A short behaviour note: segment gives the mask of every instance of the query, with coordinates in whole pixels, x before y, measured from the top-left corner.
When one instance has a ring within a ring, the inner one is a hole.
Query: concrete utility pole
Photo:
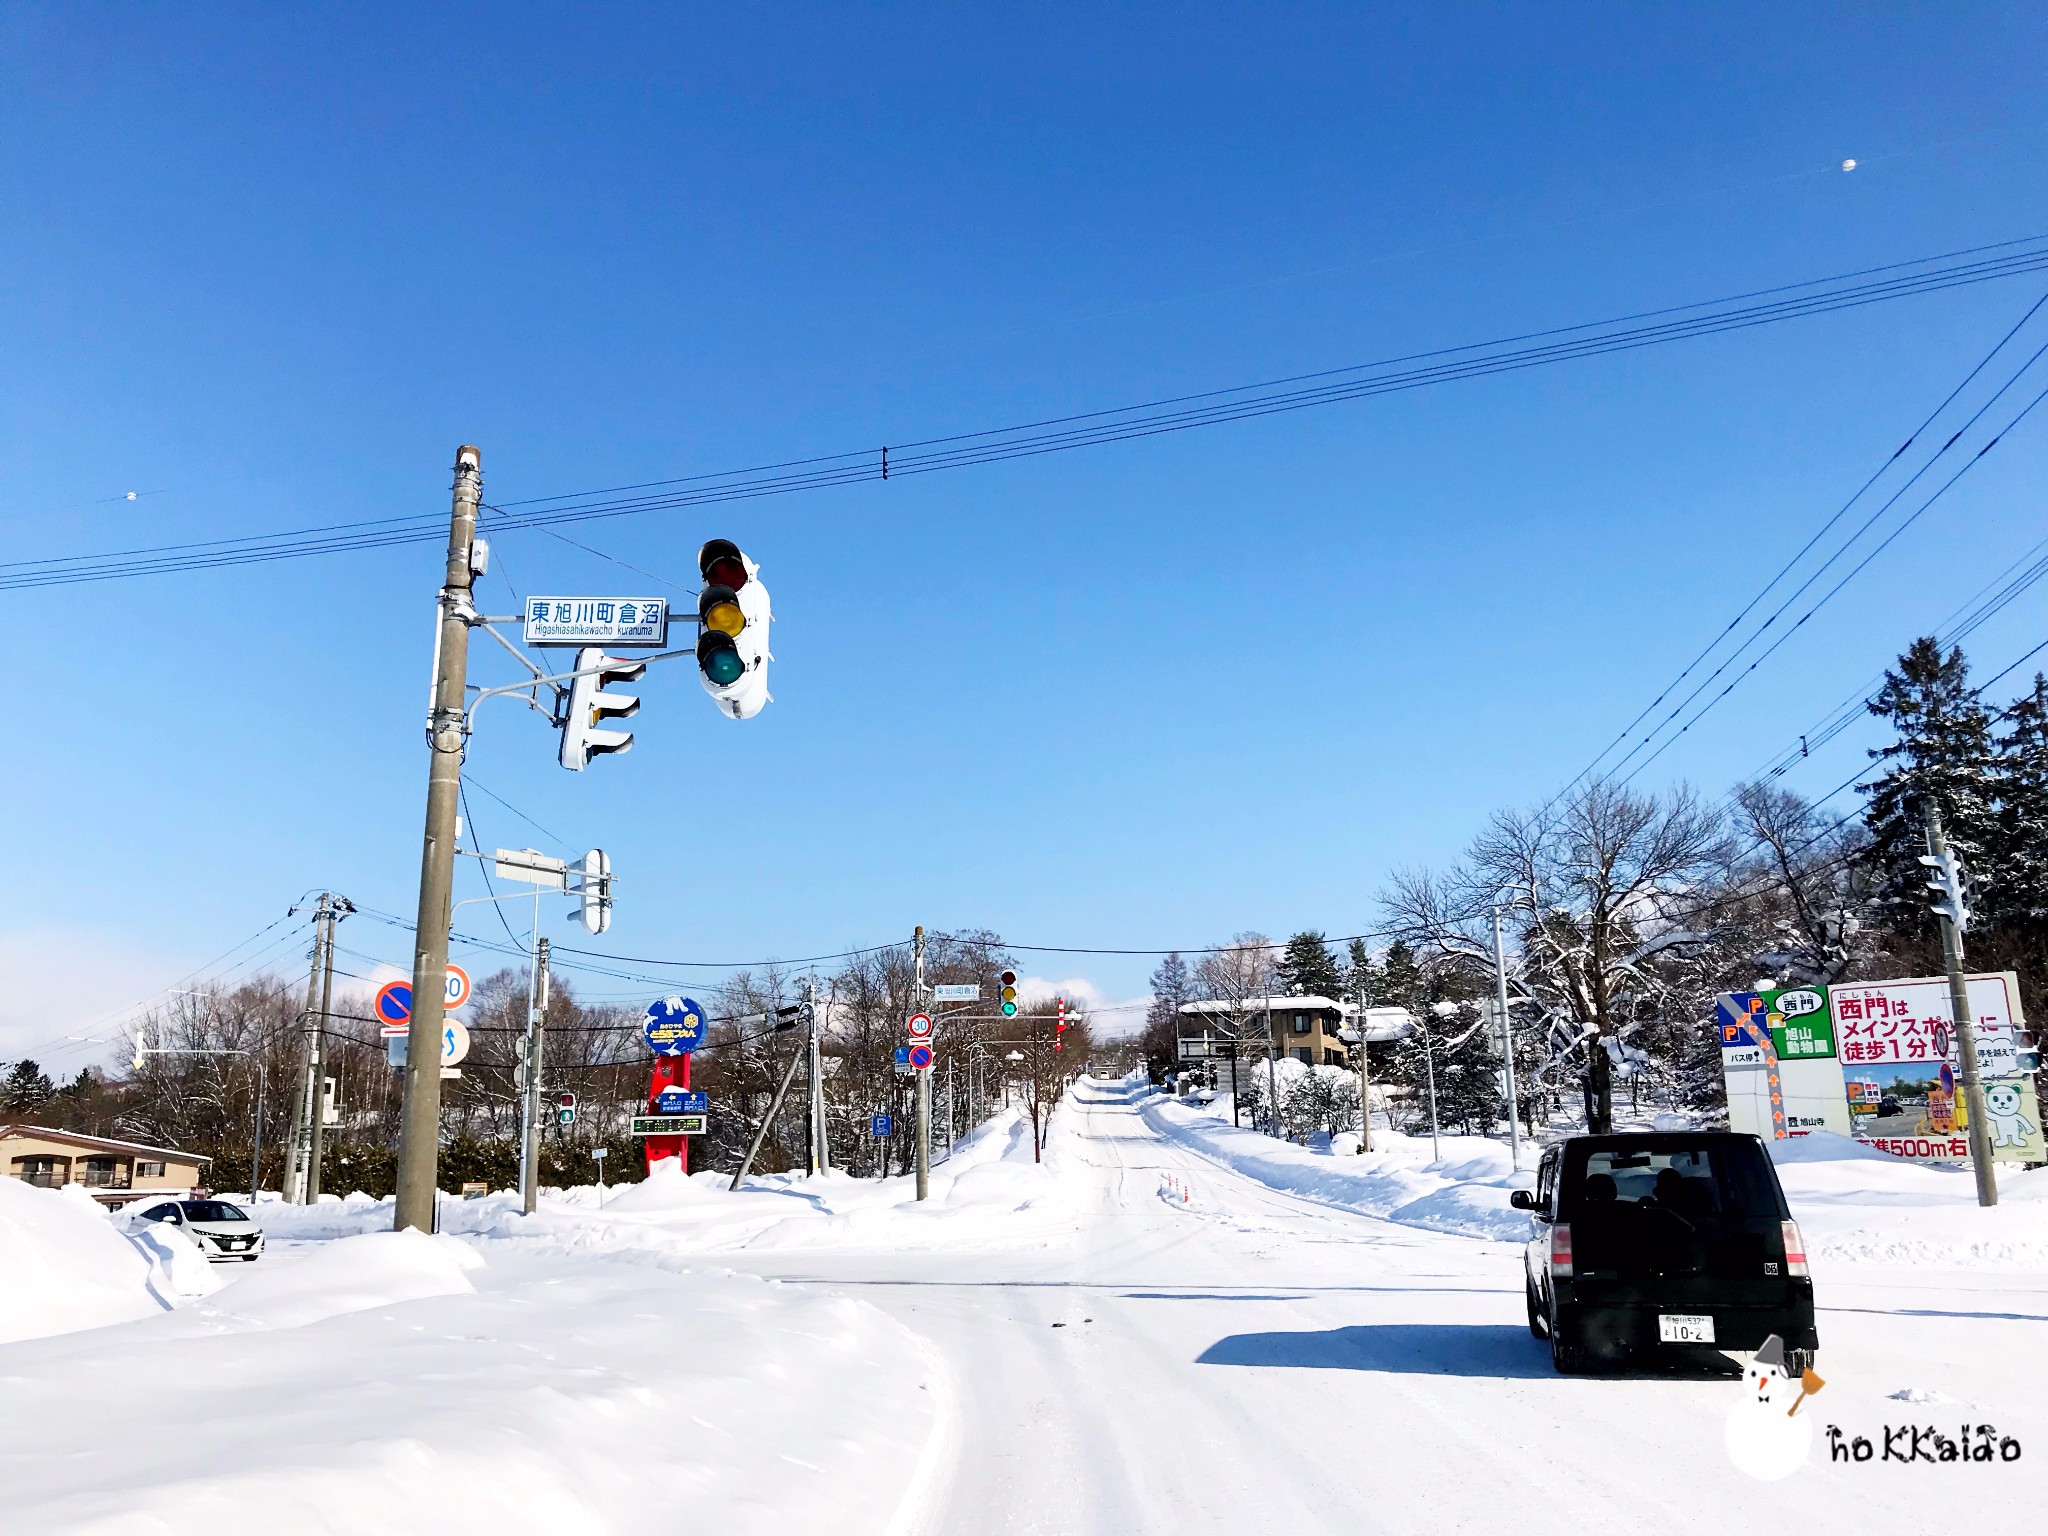
[[[1963,968],[1962,931],[1955,917],[1961,914],[1960,879],[1952,895],[1958,904],[1956,915],[1937,905],[1959,1057],[1962,1092],[1966,1110],[1968,1143],[1979,1205],[1987,1208],[1998,1203],[1987,1112],[1980,1078],[1973,1013],[1969,1004]],[[1926,838],[1929,853],[1935,860],[1945,860],[1950,854],[1934,799],[1923,796]]]
[[[323,1141],[321,1125],[324,1102],[324,1033],[331,1002],[333,959],[333,927],[339,905],[329,892],[321,893],[313,920],[314,937],[305,1004],[300,1017],[302,1040],[302,1069],[291,1106],[288,1136],[289,1149],[281,1184],[282,1197],[289,1203],[311,1203],[318,1198]]]
[[[1281,1128],[1279,1098],[1277,1088],[1276,1054],[1274,1042],[1271,1012],[1271,998],[1270,994],[1262,999],[1264,1010],[1266,1060],[1269,1082],[1268,1135],[1278,1136],[1282,1135]],[[1270,983],[1266,990],[1270,993]]]
[[[820,1051],[814,977],[807,976],[802,983],[807,1025],[805,1047],[807,1069],[807,1173],[815,1178],[827,1165],[823,1149],[823,1105]]]
[[[530,1215],[537,1209],[539,1139],[546,1013],[549,1005],[549,940],[543,936],[536,939],[533,979],[530,990],[530,1006],[524,1053],[524,1087],[521,1096],[522,1116],[521,1171],[523,1209]]]
[[[1501,1022],[1506,1106],[1510,1135],[1512,1168],[1519,1169],[1519,1136],[1514,1052],[1500,908],[1496,905],[1492,910],[1493,933],[1497,978],[1497,999]]]
[[[916,1142],[915,1153],[916,1199],[921,1202],[928,1198],[931,1101],[929,1069],[916,1073]],[[927,1011],[930,1005],[924,974],[925,940],[921,924],[914,931],[914,972],[911,1001],[912,1011]]]
[[[466,735],[466,670],[469,627],[476,617],[471,597],[476,518],[481,491],[480,452],[473,445],[458,448],[444,579],[438,598],[435,673],[427,731],[430,765],[415,938],[411,1018],[409,1026],[395,1204],[395,1227],[433,1230],[436,1223],[441,1061],[454,860],[459,811],[460,775]]]

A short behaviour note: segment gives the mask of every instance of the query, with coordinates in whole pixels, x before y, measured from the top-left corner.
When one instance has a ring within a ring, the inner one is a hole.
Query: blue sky
[[[10,560],[442,510],[455,445],[481,446],[489,499],[507,501],[924,438],[1627,313],[2039,232],[2043,226],[2042,20],[2031,6],[1653,6],[8,8],[0,17],[0,508]],[[1364,930],[1390,868],[1450,859],[1493,807],[1542,799],[1632,717],[2040,295],[2027,278],[1819,319],[1107,449],[570,529],[575,537],[687,586],[703,538],[734,537],[759,559],[776,602],[774,706],[744,725],[719,718],[685,667],[649,673],[633,752],[570,776],[538,717],[486,713],[469,772],[550,832],[473,797],[483,844],[610,849],[622,886],[610,952],[717,960],[811,955],[937,928],[986,924],[1018,943],[1140,948],[1214,942],[1241,928]],[[17,979],[0,1018],[0,1055],[86,1033],[328,886],[386,913],[413,909],[425,763],[420,734],[438,553],[412,548],[4,596],[17,722],[4,747],[17,875],[0,898],[0,949]],[[2031,421],[1644,779],[1721,790],[1776,752],[2039,537],[2046,425]],[[531,531],[502,538],[487,594],[644,589],[645,581]],[[1031,973],[1120,999],[1142,992],[1149,959],[1040,955]],[[1970,642],[1989,672],[2048,635],[2032,592]],[[1870,733],[1851,732],[1786,780],[1818,794],[1851,773]],[[343,935],[360,955],[402,961],[405,936],[360,918]],[[304,936],[284,926],[238,958],[297,967]]]

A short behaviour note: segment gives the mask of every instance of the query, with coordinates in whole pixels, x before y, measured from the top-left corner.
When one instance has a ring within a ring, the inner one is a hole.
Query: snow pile
[[[206,1260],[186,1241],[168,1233],[132,1239],[117,1231],[104,1208],[78,1187],[47,1191],[10,1178],[0,1178],[0,1342],[30,1339],[123,1322],[164,1312],[188,1297],[205,1294],[216,1284]]]
[[[266,1529],[388,1536],[395,1532],[615,1532],[679,1522],[737,1536],[817,1529],[881,1534],[917,1495],[949,1384],[920,1344],[870,1305],[744,1277],[668,1273],[636,1264],[579,1261],[490,1244],[486,1262],[464,1240],[410,1232],[363,1235],[272,1254],[235,1277],[213,1302],[106,1331],[8,1345],[0,1354],[0,1488],[6,1488],[4,1527],[56,1536],[199,1535],[255,1522]],[[110,1404],[147,1405],[148,1433],[122,1437],[118,1455],[51,1454],[51,1426],[104,1422]]]
[[[2011,1165],[1998,1166],[2000,1205],[1986,1210],[1977,1205],[1973,1175],[1966,1165],[1925,1165],[1906,1162],[1838,1135],[1818,1132],[1769,1145],[1790,1205],[1806,1239],[1809,1256],[1824,1261],[2010,1269],[2048,1269],[2048,1170],[2023,1171]]]
[[[1410,1138],[1375,1129],[1373,1153],[1346,1156],[1286,1142],[1230,1123],[1153,1093],[1140,1100],[1140,1112],[1148,1125],[1166,1138],[1271,1187],[1327,1204],[1427,1229],[1501,1241],[1522,1241],[1529,1235],[1530,1217],[1508,1205],[1510,1191],[1533,1183],[1532,1172],[1514,1173],[1506,1146],[1479,1137],[1441,1137],[1445,1157],[1432,1161],[1428,1138]]]

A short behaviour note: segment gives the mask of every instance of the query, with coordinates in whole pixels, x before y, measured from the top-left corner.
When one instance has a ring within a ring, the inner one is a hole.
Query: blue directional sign
[[[876,1137],[889,1137],[893,1131],[893,1119],[889,1114],[875,1114],[871,1120],[871,1134]]]
[[[643,1033],[654,1054],[668,1056],[689,1054],[704,1044],[708,1031],[708,1022],[703,1011],[695,1001],[682,996],[671,996],[650,1004],[644,1014]]]
[[[687,1114],[703,1114],[708,1112],[708,1095],[704,1092],[671,1087],[662,1090],[657,1094],[654,1107],[656,1112],[664,1115]]]

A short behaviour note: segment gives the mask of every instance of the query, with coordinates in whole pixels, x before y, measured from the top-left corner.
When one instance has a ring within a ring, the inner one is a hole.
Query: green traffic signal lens
[[[1014,1002],[1006,1001],[1002,1005],[1002,1011],[1005,1016],[1013,1016],[1017,1010],[1017,1006]]]
[[[697,658],[704,677],[715,686],[724,687],[736,682],[745,674],[746,666],[731,638],[722,632],[707,631],[700,637],[697,648]]]

